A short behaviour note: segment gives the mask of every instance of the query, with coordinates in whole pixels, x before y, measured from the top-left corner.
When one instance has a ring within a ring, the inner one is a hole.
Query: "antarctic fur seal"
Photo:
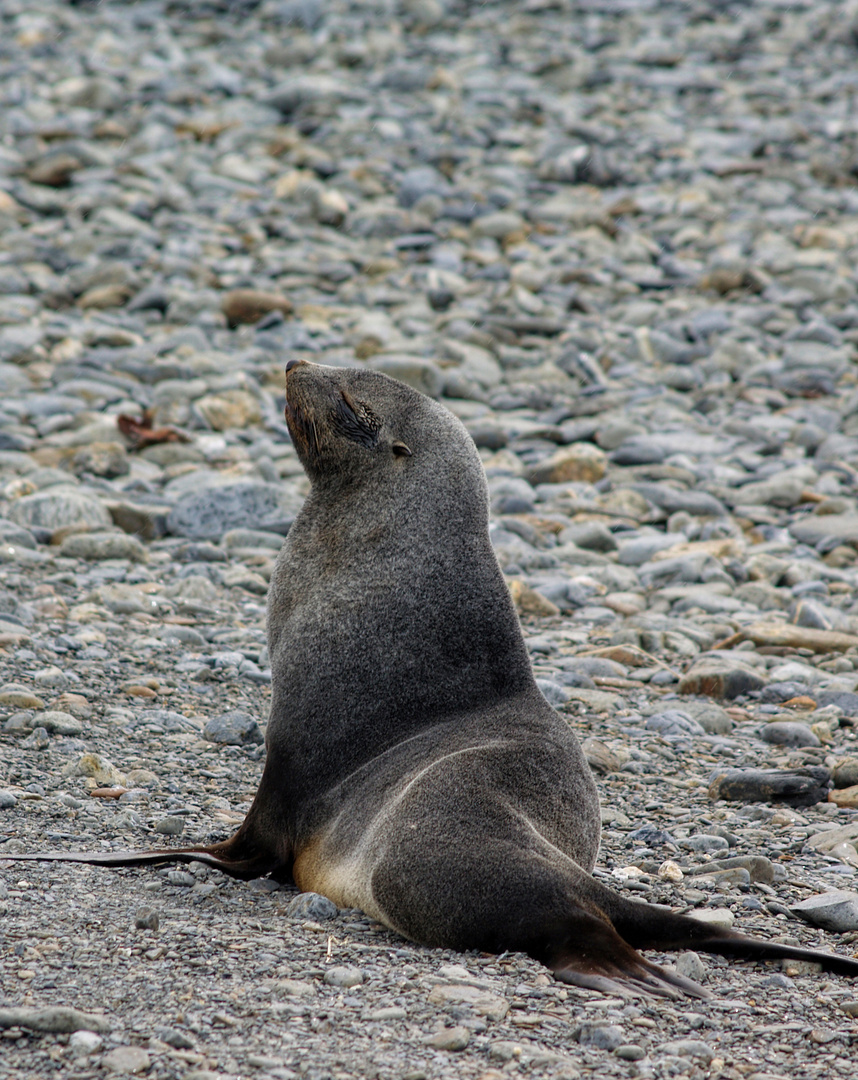
[[[278,556],[268,599],[268,629],[273,681],[266,763],[256,797],[242,826],[230,840],[209,847],[150,852],[33,854],[30,858],[117,865],[202,860],[240,878],[270,873],[366,913],[415,942],[463,950],[524,951],[545,964],[565,983],[612,992],[707,996],[701,987],[646,960],[638,948],[691,948],[738,957],[812,959],[831,972],[857,976],[858,961],[759,940],[622,897],[591,876],[601,836],[597,790],[575,735],[537,689],[514,607],[489,541],[487,484],[476,448],[461,423],[441,405],[383,374],[291,361],[287,366],[287,424],[312,488]]]

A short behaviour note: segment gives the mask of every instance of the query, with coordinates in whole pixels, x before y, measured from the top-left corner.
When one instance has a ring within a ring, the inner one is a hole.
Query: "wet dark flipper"
[[[562,929],[549,934],[547,943],[534,945],[527,951],[548,966],[559,981],[582,988],[628,996],[652,996],[672,998],[687,996],[705,999],[711,996],[703,987],[689,979],[660,967],[643,957],[622,938],[602,914],[580,908],[574,911]]]
[[[246,880],[273,873],[279,880],[288,880],[292,862],[292,855],[285,827],[279,827],[280,823],[271,821],[270,801],[260,797],[266,781],[264,775],[252,807],[237,832],[227,840],[212,844],[171,849],[135,850],[104,852],[55,852],[17,854],[0,852],[0,860],[76,863],[112,867],[155,865],[201,862],[233,877]]]

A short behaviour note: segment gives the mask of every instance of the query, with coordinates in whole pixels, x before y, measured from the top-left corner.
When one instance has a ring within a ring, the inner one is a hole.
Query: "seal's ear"
[[[394,455],[400,457],[409,457],[413,456],[409,447],[403,441],[394,441],[391,448]]]

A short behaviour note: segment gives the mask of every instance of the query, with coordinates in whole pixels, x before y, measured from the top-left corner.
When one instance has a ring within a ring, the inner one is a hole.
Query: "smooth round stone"
[[[532,485],[577,482],[594,483],[603,478],[607,468],[607,460],[604,451],[590,443],[583,442],[569,445],[558,450],[545,461],[530,471],[527,478]]]
[[[724,709],[714,703],[694,700],[684,701],[682,712],[692,717],[708,734],[721,735],[729,734],[734,729],[734,721]]]
[[[10,544],[32,550],[36,549],[37,543],[36,539],[30,531],[8,520],[4,520],[0,519],[0,543],[6,544]]]
[[[184,830],[185,823],[183,818],[175,815],[168,815],[157,822],[154,827],[154,831],[161,834],[175,836],[181,835]]]
[[[837,541],[845,544],[858,545],[858,513],[849,513],[845,514],[815,514],[803,518],[789,526],[790,533],[799,541],[813,547],[822,541]]]
[[[73,1057],[87,1057],[99,1052],[103,1048],[104,1040],[97,1032],[80,1030],[72,1033],[69,1037],[68,1045]]]
[[[682,1039],[663,1043],[658,1048],[658,1052],[678,1057],[683,1057],[701,1060],[708,1064],[715,1056],[714,1050],[707,1044],[701,1040],[687,1039]]]
[[[550,705],[557,707],[564,705],[569,700],[569,694],[567,689],[560,684],[549,679],[543,678],[538,678],[535,680],[538,687]]]
[[[427,1039],[426,1044],[438,1050],[459,1051],[466,1049],[470,1042],[471,1034],[468,1028],[460,1025],[450,1028],[446,1028]]]
[[[854,757],[847,757],[838,762],[835,766],[833,772],[833,777],[835,788],[848,788],[858,785],[858,758]]]
[[[760,693],[760,701],[766,703],[781,703],[797,697],[808,695],[808,686],[804,683],[795,681],[781,682],[774,681],[763,687]]]
[[[0,809],[10,809],[16,805],[18,801],[17,797],[11,792],[4,789],[0,789]]]
[[[148,1072],[151,1066],[151,1060],[148,1053],[140,1047],[132,1046],[120,1046],[108,1052],[102,1059],[101,1064],[103,1068],[112,1073],[121,1074],[136,1075]]]
[[[399,1006],[386,1006],[374,1010],[369,1014],[368,1019],[372,1021],[381,1022],[393,1020],[404,1019],[407,1015],[406,1010]]]
[[[614,464],[622,466],[630,466],[661,463],[667,455],[666,449],[655,439],[642,435],[635,434],[626,439],[610,453],[610,459]]]
[[[227,531],[221,538],[221,544],[227,549],[244,549],[267,548],[277,552],[282,545],[284,538],[281,534],[259,530],[239,528]]]
[[[81,734],[83,726],[80,720],[65,711],[48,711],[40,713],[38,723],[50,733],[65,736],[75,736]]]
[[[680,680],[678,690],[679,694],[692,694],[731,699],[750,692],[762,689],[767,680],[756,669],[736,658],[725,654],[721,656],[705,656],[695,662]]]
[[[761,732],[761,737],[764,741],[772,744],[795,747],[806,746],[821,746],[821,741],[808,726],[799,722],[775,721],[765,725]]]
[[[29,529],[36,528],[52,531],[64,528],[79,526],[104,529],[112,524],[109,512],[99,499],[89,495],[73,491],[62,491],[48,490],[19,498],[9,509],[9,519],[14,523]]]
[[[729,909],[723,908],[715,908],[711,909],[703,908],[688,912],[689,917],[706,924],[728,929],[732,927],[735,920],[733,913]]]
[[[559,535],[558,539],[561,544],[571,542],[581,548],[603,552],[615,551],[618,546],[616,539],[609,529],[600,522],[582,522],[569,524]]]
[[[514,232],[518,232],[526,226],[524,220],[518,213],[500,211],[495,213],[490,213],[477,218],[472,225],[472,230],[475,236],[501,239]]]
[[[676,845],[676,840],[668,831],[648,823],[640,827],[629,834],[628,838],[635,843],[650,847],[660,846],[666,844]]]
[[[693,951],[687,951],[679,954],[674,961],[677,973],[696,982],[703,982],[707,976],[707,968],[697,953]]]
[[[374,357],[370,360],[370,368],[398,380],[431,397],[436,398],[440,397],[444,386],[444,373],[434,362],[416,356],[397,354],[385,354]]]
[[[18,684],[10,683],[0,687],[0,705],[6,705],[18,709],[44,710],[45,702],[27,688]]]
[[[841,933],[858,930],[858,892],[843,890],[838,890],[813,896],[793,905],[790,910],[804,921],[832,932]]]
[[[843,715],[852,718],[858,716],[858,693],[850,691],[829,689],[813,694],[819,707],[833,705],[842,710]]]
[[[657,534],[637,537],[631,540],[619,543],[618,554],[618,560],[622,565],[633,566],[640,566],[650,561],[655,554],[685,542],[685,536],[679,532],[668,534]]]
[[[632,1061],[640,1061],[646,1056],[646,1052],[644,1048],[636,1044],[622,1044],[614,1050],[614,1055],[623,1060]]]
[[[401,176],[397,193],[397,200],[402,207],[409,208],[413,206],[422,198],[427,195],[445,195],[449,190],[449,181],[437,170],[428,166],[420,166],[405,171]]]
[[[349,988],[361,985],[364,981],[364,974],[360,969],[352,966],[335,966],[328,969],[324,975],[324,981],[326,985],[334,986],[344,988]]]
[[[728,850],[729,846],[729,842],[722,837],[714,835],[702,834],[698,834],[678,841],[680,847],[693,852],[708,853],[723,852]]]
[[[58,667],[52,666],[34,673],[33,679],[36,684],[54,689],[65,689],[71,681],[68,675]]]
[[[74,534],[65,538],[60,547],[60,556],[65,557],[92,560],[125,559],[135,562],[144,562],[148,560],[148,552],[144,545],[134,537],[122,532],[112,533],[99,532],[93,533]]]

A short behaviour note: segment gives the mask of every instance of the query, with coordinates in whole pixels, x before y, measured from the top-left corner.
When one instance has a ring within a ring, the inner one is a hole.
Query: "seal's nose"
[[[303,361],[299,359],[291,359],[285,366],[285,372],[288,373],[296,366],[301,363],[303,363]]]

